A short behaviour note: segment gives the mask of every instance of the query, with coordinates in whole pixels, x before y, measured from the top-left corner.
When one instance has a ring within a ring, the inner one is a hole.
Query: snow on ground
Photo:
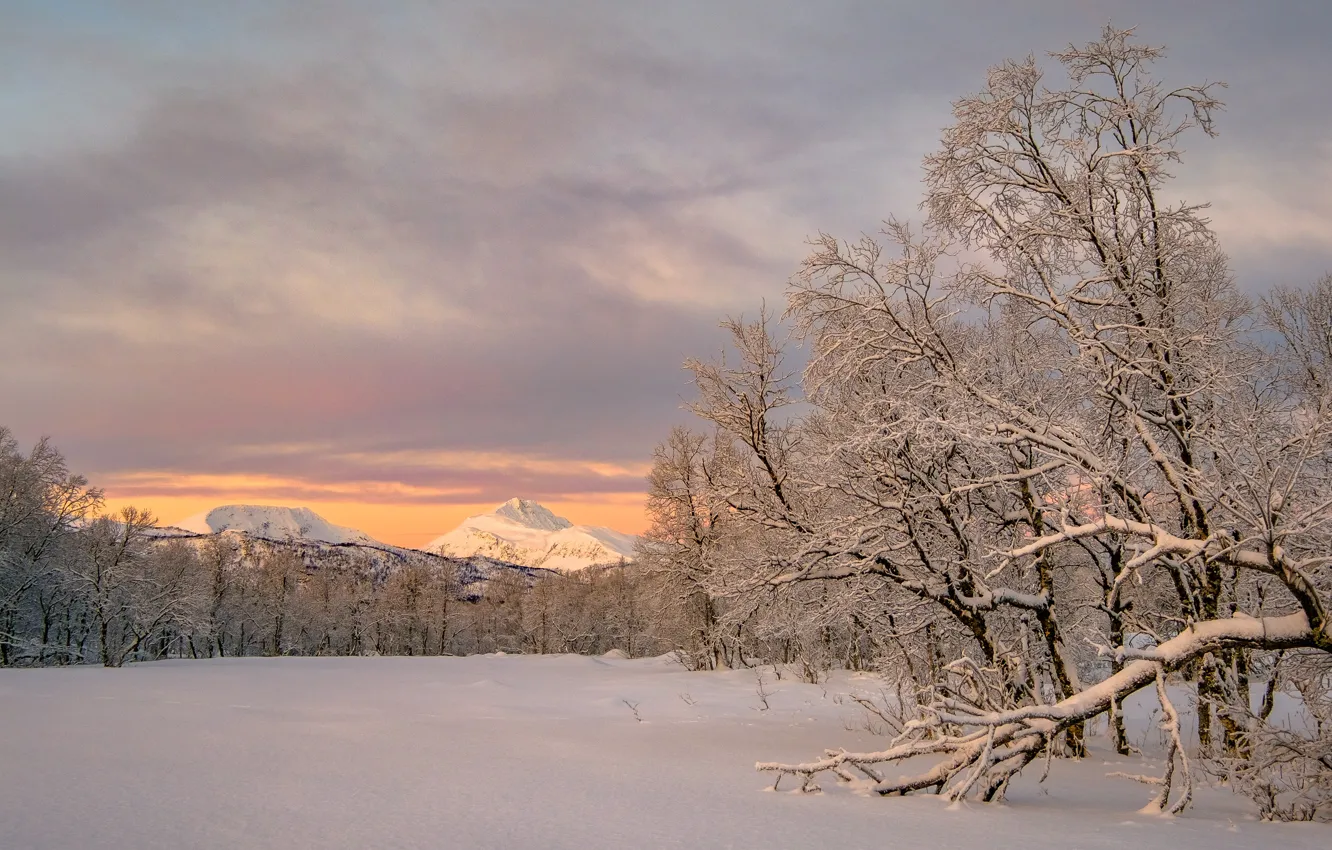
[[[864,715],[839,696],[851,689],[873,693],[875,680],[841,674],[825,687],[765,676],[768,710],[763,710],[754,672],[688,673],[668,659],[633,660],[564,656],[480,656],[464,658],[294,658],[159,662],[112,670],[93,668],[0,670],[0,849],[13,850],[84,848],[610,848],[1029,848],[1211,848],[1332,847],[1332,830],[1325,826],[1257,824],[1247,803],[1223,791],[1203,789],[1196,809],[1174,820],[1136,814],[1153,789],[1104,776],[1107,771],[1159,769],[1159,762],[1130,763],[1102,750],[1080,763],[1057,761],[1043,786],[1035,769],[1012,790],[1009,805],[947,809],[938,798],[870,799],[826,779],[820,796],[764,792],[773,777],[753,771],[755,760],[805,760],[829,746],[875,748],[885,741],[862,730]],[[1154,735],[1140,716],[1132,734],[1145,741]]]

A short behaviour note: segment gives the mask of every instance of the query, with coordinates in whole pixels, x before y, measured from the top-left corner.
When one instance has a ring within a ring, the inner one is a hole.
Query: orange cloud
[[[106,483],[106,511],[116,511],[130,504],[151,511],[164,526],[219,505],[237,503],[306,506],[333,523],[354,527],[386,543],[417,548],[459,524],[466,517],[493,509],[496,503],[466,500],[480,495],[465,489],[429,488],[393,482],[345,482],[312,484],[298,479],[263,476],[184,474],[139,472],[117,475]],[[603,525],[628,533],[640,533],[646,526],[643,493],[620,494],[568,494],[560,499],[543,501],[548,508],[577,524]]]

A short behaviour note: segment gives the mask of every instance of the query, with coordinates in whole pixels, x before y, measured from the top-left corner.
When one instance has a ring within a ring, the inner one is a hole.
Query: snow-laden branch
[[[819,773],[891,763],[926,755],[944,756],[924,773],[874,783],[873,790],[881,794],[905,793],[930,787],[957,800],[977,787],[981,798],[989,801],[1002,792],[1011,777],[1049,747],[1056,736],[1071,725],[1107,711],[1112,703],[1157,680],[1164,673],[1178,668],[1205,654],[1226,648],[1279,649],[1313,645],[1314,635],[1303,612],[1284,616],[1263,618],[1237,617],[1197,623],[1157,647],[1151,658],[1134,661],[1107,679],[1053,705],[1027,705],[1000,711],[983,711],[956,696],[941,696],[928,706],[922,717],[907,724],[904,732],[882,751],[861,753],[838,751],[812,762],[794,764],[771,762],[756,763],[757,770],[774,772],[799,778],[803,790],[815,789],[814,779]]]
[[[1130,569],[1152,561],[1166,554],[1173,554],[1193,557],[1204,552],[1211,541],[1207,539],[1196,539],[1181,537],[1153,524],[1107,516],[1093,521],[1066,527],[1030,541],[1024,545],[1001,553],[1008,559],[1017,559],[1038,554],[1057,544],[1101,535],[1110,532],[1145,538],[1152,541],[1152,547],[1134,557],[1126,566]]]

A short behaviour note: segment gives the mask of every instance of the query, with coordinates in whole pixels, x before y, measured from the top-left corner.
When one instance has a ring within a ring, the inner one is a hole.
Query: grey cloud
[[[627,480],[385,466],[370,474],[313,454],[257,458],[236,448],[274,442],[330,442],[345,451],[444,449],[642,462],[689,392],[679,361],[717,346],[719,313],[777,302],[810,232],[856,233],[916,208],[919,160],[947,121],[950,98],[980,87],[987,64],[1092,37],[1108,15],[1173,48],[1165,72],[1171,79],[1226,78],[1231,84],[1221,140],[1196,146],[1181,182],[1203,196],[1225,157],[1241,159],[1296,207],[1311,196],[1299,177],[1326,157],[1328,56],[1312,33],[1330,24],[1318,4],[1289,2],[1280,14],[1241,2],[1215,3],[1201,16],[1194,4],[957,4],[601,3],[567,4],[400,5],[390,14],[359,3],[238,7],[236,31],[254,36],[232,54],[214,45],[197,57],[106,64],[133,79],[143,103],[119,138],[0,157],[0,420],[27,434],[50,433],[92,474],[141,469],[292,475],[315,485],[357,475],[434,487],[461,481],[493,497],[631,489]],[[1332,266],[1327,250],[1299,244],[1266,263],[1264,250],[1235,250],[1240,277],[1306,279]],[[321,278],[300,289],[287,266],[319,260],[307,277],[346,274],[339,288]],[[644,246],[688,275],[682,282],[651,268]],[[139,45],[107,43],[98,54],[135,51]],[[223,235],[199,235],[217,213]],[[1281,151],[1281,168],[1262,164],[1267,151]]]

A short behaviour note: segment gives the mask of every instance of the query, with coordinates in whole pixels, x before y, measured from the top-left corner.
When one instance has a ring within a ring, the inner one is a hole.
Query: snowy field
[[[1255,823],[1248,803],[1225,792],[1200,788],[1198,805],[1176,820],[1135,814],[1151,795],[1149,788],[1103,775],[1112,770],[1152,770],[1153,761],[1129,763],[1105,752],[1078,763],[1057,762],[1043,786],[1036,768],[1011,790],[1008,805],[947,809],[937,798],[869,799],[827,780],[819,796],[765,792],[773,777],[753,771],[755,760],[806,760],[830,745],[873,749],[885,741],[863,730],[864,714],[839,696],[849,689],[874,692],[874,680],[841,675],[824,687],[766,677],[766,711],[753,672],[689,673],[667,659],[626,660],[557,656],[461,658],[246,659],[156,663],[113,670],[78,668],[0,671],[0,850],[71,850],[75,848],[580,848],[941,848],[1158,848],[1332,848],[1332,828]],[[1140,710],[1134,740],[1152,739]]]

